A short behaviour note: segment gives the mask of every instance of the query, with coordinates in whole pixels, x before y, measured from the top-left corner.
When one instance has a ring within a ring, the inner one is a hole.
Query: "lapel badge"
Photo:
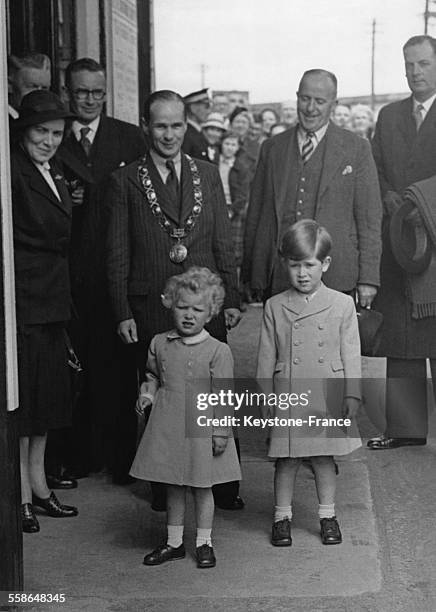
[[[63,179],[62,175],[58,174],[57,173],[54,177],[54,180],[57,181],[61,181]]]
[[[348,174],[351,174],[353,170],[351,165],[347,165],[344,169],[342,173],[343,177],[344,176]]]
[[[118,167],[120,168],[125,166],[126,165],[125,161],[121,161]]]

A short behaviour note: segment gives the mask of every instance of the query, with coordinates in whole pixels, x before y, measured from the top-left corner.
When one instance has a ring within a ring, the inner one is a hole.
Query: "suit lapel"
[[[70,200],[67,192],[64,201],[59,200],[41,173],[27,157],[23,151],[22,157],[21,172],[28,177],[27,182],[29,189],[42,196],[49,201],[65,214],[70,217],[71,211],[69,205]],[[57,188],[62,181],[53,179]],[[60,197],[63,198],[63,193],[59,192]]]
[[[319,205],[321,197],[329,185],[333,177],[344,160],[344,149],[342,129],[330,124],[325,135],[326,140],[323,166],[321,176],[317,200],[315,214],[318,212]]]
[[[277,146],[275,154],[277,163],[272,164],[274,174],[273,176],[274,188],[278,194],[275,200],[277,211],[277,218],[282,219],[282,213],[286,200],[287,196],[289,176],[292,171],[292,152],[297,146],[297,128],[294,128],[287,134],[288,138],[284,139],[281,143],[277,143]]]
[[[415,120],[413,116],[413,101],[412,97],[410,97],[403,101],[397,119],[396,129],[401,133],[406,142],[408,147],[411,148],[414,142],[417,138],[417,133]],[[430,113],[434,106],[433,104],[422,125],[420,132],[422,132],[424,125],[428,124],[427,120]]]
[[[184,226],[183,225],[191,213],[193,208],[194,201],[194,197],[192,179],[189,162],[182,153],[181,176],[181,199],[180,222],[180,226]],[[204,185],[202,185],[203,189],[204,192]]]

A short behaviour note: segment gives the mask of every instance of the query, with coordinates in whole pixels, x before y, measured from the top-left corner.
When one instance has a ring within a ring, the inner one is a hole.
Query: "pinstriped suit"
[[[200,175],[204,206],[194,228],[183,241],[188,250],[188,256],[182,264],[173,264],[169,257],[169,251],[174,242],[159,225],[157,219],[152,215],[145,192],[138,178],[138,169],[141,159],[112,173],[107,193],[108,222],[107,267],[110,299],[116,321],[134,318],[138,327],[139,339],[148,342],[154,334],[172,328],[171,313],[162,306],[160,297],[166,281],[170,276],[181,273],[193,265],[205,266],[220,273],[226,289],[225,308],[238,307],[239,301],[234,262],[231,228],[226,209],[225,199],[219,174],[215,166],[206,162],[196,161]],[[181,194],[181,204],[173,202],[150,156],[145,159],[160,206],[173,224],[183,225],[191,212],[194,203],[191,176],[187,158],[182,153]],[[223,317],[211,322],[209,329],[213,335],[221,339],[225,338],[225,329]]]

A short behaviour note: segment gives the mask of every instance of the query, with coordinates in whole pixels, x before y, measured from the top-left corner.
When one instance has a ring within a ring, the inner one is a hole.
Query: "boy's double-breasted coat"
[[[294,406],[284,409],[284,403],[278,404],[271,410],[269,416],[307,420],[310,415],[320,418],[338,418],[342,416],[342,405],[344,396],[360,398],[361,359],[358,326],[354,303],[351,297],[328,288],[323,284],[308,302],[292,288],[273,297],[266,302],[259,345],[257,379],[263,389],[279,394],[284,393],[307,394],[307,406],[304,398]],[[319,455],[338,455],[347,454],[361,445],[359,434],[355,426],[348,431],[330,427],[312,426],[307,423],[299,427],[271,427],[269,457],[293,457]]]

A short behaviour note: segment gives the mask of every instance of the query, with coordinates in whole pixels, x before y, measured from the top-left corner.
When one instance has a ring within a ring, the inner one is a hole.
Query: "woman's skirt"
[[[68,364],[68,357],[65,339],[64,323],[54,323],[19,326],[17,335],[18,351],[19,405],[17,413],[19,436],[44,435],[48,430],[62,428],[71,425],[71,414],[72,410],[70,368]]]

